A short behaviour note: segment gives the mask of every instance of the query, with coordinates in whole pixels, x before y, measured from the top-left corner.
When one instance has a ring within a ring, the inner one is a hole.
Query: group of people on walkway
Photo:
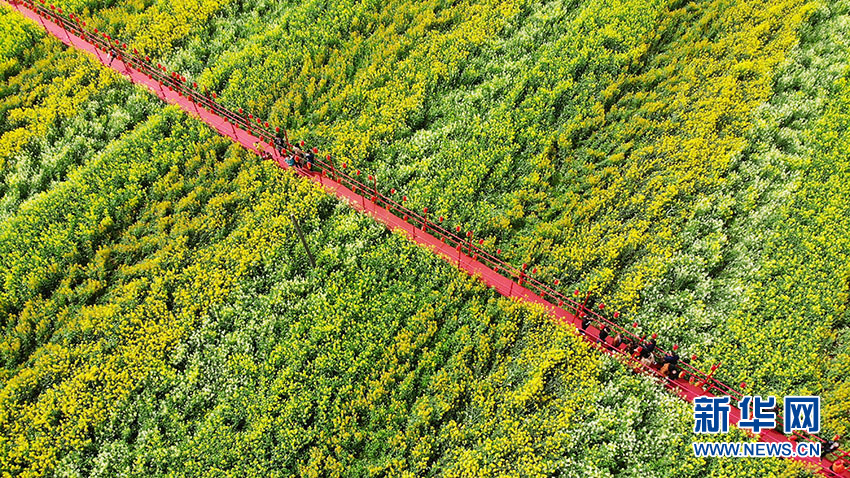
[[[820,460],[822,460],[831,454],[838,452],[840,449],[840,435],[836,435],[831,439],[822,444]],[[847,463],[842,459],[838,459],[830,465],[830,470],[836,473],[844,473],[847,469]]]
[[[616,333],[610,342],[611,330],[609,324],[601,324],[596,343],[604,347],[623,352],[638,359],[645,367],[657,368],[660,375],[671,380],[676,380],[680,378],[681,372],[679,365],[678,345],[674,345],[671,351],[667,352],[658,360],[655,355],[657,344],[657,334],[652,334],[648,341],[644,338],[632,338],[620,332]],[[580,312],[580,319],[579,332],[585,335],[592,321],[588,314]]]
[[[304,141],[296,145],[287,144],[286,140],[280,136],[276,136],[273,140],[275,150],[282,159],[283,157],[284,162],[288,167],[293,168],[297,167],[308,171],[312,170],[316,159],[314,151],[309,149],[303,151]]]
[[[657,334],[652,334],[648,340],[644,337],[636,338],[625,335],[621,332],[617,332],[611,341],[611,328],[609,324],[601,323],[595,344],[606,348],[622,352],[629,356],[636,358],[640,363],[649,368],[656,369],[661,376],[670,380],[678,380],[681,376],[681,370],[679,364],[678,345],[673,345],[672,350],[665,352],[663,357],[656,357],[657,340]],[[840,450],[840,436],[835,435],[832,440],[827,440],[822,444],[821,453],[821,460]],[[593,321],[585,311],[579,311],[579,334],[586,335]],[[830,470],[836,473],[844,473],[848,468],[848,463],[841,458],[830,465]],[[769,411],[775,412],[778,418],[775,430],[782,432],[779,404]]]

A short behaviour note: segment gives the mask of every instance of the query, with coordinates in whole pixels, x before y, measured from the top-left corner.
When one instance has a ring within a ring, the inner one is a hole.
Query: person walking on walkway
[[[584,335],[586,332],[587,327],[590,325],[591,321],[589,316],[582,314],[580,316],[581,321],[580,326],[580,333]]]
[[[665,377],[669,377],[673,371],[677,369],[679,358],[677,353],[678,345],[674,345],[672,350],[667,352],[664,356],[662,360],[662,366],[660,370],[661,375]]]
[[[286,154],[285,161],[286,165],[291,168],[295,168],[299,163],[298,164],[298,159],[296,155],[290,152]]]
[[[840,448],[840,442],[839,444],[840,437],[839,435],[835,435],[832,440],[827,440],[823,445],[821,454],[820,459],[823,460],[827,455],[836,451]]]
[[[608,325],[607,324],[602,327],[602,328],[599,333],[598,339],[597,339],[596,343],[598,344],[600,343],[604,345],[607,345],[607,339],[610,334],[610,329]]]
[[[622,333],[618,332],[614,337],[612,344],[612,345],[615,349],[619,349],[620,345],[624,343],[624,337]]]
[[[283,155],[285,150],[286,143],[284,138],[283,138],[278,135],[274,137],[273,141],[275,150],[277,151],[279,155]]]
[[[654,338],[649,341],[643,344],[639,355],[641,363],[648,367],[655,365],[655,361],[653,353],[656,346],[656,342]]]
[[[674,345],[671,351],[666,353],[663,359],[663,364],[669,364],[672,366],[677,366],[679,361],[679,356],[677,353],[678,345]]]
[[[647,358],[651,357],[656,347],[656,340],[652,337],[647,343],[643,344],[642,349],[640,356],[642,358]]]
[[[315,160],[315,156],[312,150],[307,150],[307,152],[305,155],[305,168],[306,170],[311,171]]]
[[[116,58],[117,57],[117,53],[115,49],[114,48],[110,48],[108,55],[110,59],[108,66],[110,66],[111,68],[112,63]]]

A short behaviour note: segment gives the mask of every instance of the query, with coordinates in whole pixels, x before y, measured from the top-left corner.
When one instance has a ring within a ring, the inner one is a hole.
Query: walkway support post
[[[294,227],[299,238],[307,254],[310,263],[312,268],[316,268],[315,260],[307,243],[303,235],[301,227],[299,222],[294,215],[290,214],[290,218],[293,223]]]

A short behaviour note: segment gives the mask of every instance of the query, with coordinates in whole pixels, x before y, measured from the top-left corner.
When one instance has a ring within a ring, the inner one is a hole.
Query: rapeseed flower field
[[[351,210],[308,181],[258,158],[77,50],[69,49],[4,3],[0,11],[0,453],[1,476],[660,476],[807,476],[814,472],[794,460],[694,458],[692,406],[593,348],[537,307],[506,299],[442,260]],[[376,179],[381,188],[403,190],[409,206],[461,226],[513,264],[531,264],[537,277],[566,291],[579,290],[611,318],[695,357],[693,364],[759,395],[821,395],[825,437],[850,432],[850,337],[848,317],[850,90],[850,3],[792,0],[441,1],[292,2],[179,0],[111,1],[73,0],[55,5],[213,92],[225,106],[250,112]],[[292,218],[315,253],[316,268],[306,258]],[[728,440],[752,439],[736,429]]]

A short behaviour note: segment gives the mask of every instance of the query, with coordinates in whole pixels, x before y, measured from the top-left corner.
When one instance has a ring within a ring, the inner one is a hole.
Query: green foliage
[[[157,104],[147,93],[117,81],[118,74],[97,66],[87,54],[67,49],[58,41],[38,32],[31,23],[24,23],[19,15],[8,12],[4,6],[0,13],[3,30],[0,35],[4,42],[0,56],[4,86],[0,87],[0,216],[5,216],[15,211],[24,200],[65,179],[68,173],[109,142],[148,115]]]
[[[792,0],[783,3],[706,1],[684,5],[632,0],[606,4],[550,2],[540,8],[506,4],[494,19],[463,13],[477,11],[479,5],[464,3],[452,6],[392,4],[379,12],[366,5],[340,5],[319,11],[313,2],[283,8],[277,24],[211,56],[214,65],[199,75],[201,83],[221,90],[224,100],[294,129],[293,135],[322,144],[352,165],[376,172],[381,184],[406,189],[413,207],[425,206],[500,244],[510,260],[541,264],[542,276],[586,290],[663,337],[666,343],[692,344],[704,361],[747,362],[736,370],[720,370],[723,378],[745,380],[765,390],[791,391],[791,375],[814,386],[824,365],[810,361],[825,342],[815,340],[805,354],[790,353],[791,344],[778,345],[771,358],[739,347],[738,335],[758,336],[773,312],[755,309],[743,320],[726,320],[743,307],[740,294],[718,294],[713,284],[759,283],[751,267],[747,276],[728,269],[737,256],[725,225],[753,209],[749,199],[736,193],[751,184],[738,179],[738,157],[748,143],[755,109],[773,94],[772,73],[796,42],[798,29],[813,9],[810,3]],[[805,372],[790,362],[804,358]],[[742,374],[747,369],[766,370],[758,375]],[[341,31],[355,32],[340,44]],[[789,371],[784,378],[775,371],[784,366]],[[401,18],[422,18],[408,25]],[[445,28],[429,28],[446,20]]]
[[[380,475],[761,476],[799,471],[783,462],[693,460],[687,407],[587,351],[579,342],[534,312],[500,300],[430,256],[338,206],[315,189],[242,153],[172,110],[149,119],[152,102],[16,21],[0,28],[4,79],[2,124],[4,211],[16,212],[0,225],[0,319],[5,331],[0,349],[6,367],[0,376],[0,469],[25,476],[57,475]],[[846,82],[833,83],[848,55],[838,32],[847,13],[844,1],[814,11],[808,2],[619,0],[615,2],[273,2],[74,1],[68,8],[91,15],[93,24],[219,91],[224,102],[260,115],[365,170],[376,172],[383,187],[404,188],[415,208],[425,206],[499,244],[511,261],[541,264],[542,276],[590,291],[669,343],[679,342],[705,360],[722,360],[721,377],[747,381],[755,391],[825,393],[831,429],[846,429],[847,349],[841,348],[830,365],[825,354],[846,324],[847,283],[844,185]],[[290,211],[302,217],[320,266],[309,271],[288,219]],[[143,120],[132,133],[111,141]]]
[[[794,198],[777,211],[783,227],[766,235],[765,254],[770,258],[758,273],[759,283],[751,289],[746,301],[747,307],[769,309],[774,320],[759,336],[736,336],[749,354],[766,354],[770,363],[778,363],[785,366],[766,369],[748,367],[739,373],[766,381],[778,379],[796,384],[802,390],[825,395],[827,416],[837,431],[844,432],[850,422],[850,408],[847,403],[850,387],[846,379],[848,371],[846,332],[848,324],[846,307],[850,282],[850,244],[847,232],[850,227],[850,198],[846,193],[846,185],[850,177],[850,165],[847,160],[850,143],[848,106],[850,102],[850,70],[829,89],[830,98],[821,117],[805,132],[802,139],[809,153],[795,159],[790,165],[796,177]],[[789,367],[778,354],[790,354]],[[834,333],[832,329],[844,327],[844,337]],[[838,356],[822,352],[835,350],[840,345]],[[749,320],[752,314],[742,314],[741,322]]]
[[[847,23],[850,3],[836,2],[815,11],[801,28],[801,42],[774,75],[773,97],[754,113],[753,128],[747,135],[749,145],[731,162],[727,188],[717,189],[701,202],[682,239],[688,246],[673,259],[678,270],[650,292],[666,298],[660,307],[646,311],[666,322],[680,341],[698,343],[697,354],[725,364],[718,373],[736,383],[742,381],[773,394],[814,393],[824,395],[831,409],[827,428],[842,433],[850,419],[842,397],[846,388],[844,355],[834,353],[846,343],[847,313],[846,249],[842,222],[848,211],[838,184],[845,182],[841,152],[822,148],[824,141],[837,141],[844,125],[836,110],[844,96],[843,78],[850,69],[850,45],[844,37],[834,35]],[[671,285],[676,279],[689,282],[689,291],[670,299]],[[674,315],[683,309],[690,326],[682,327]],[[707,252],[716,259],[709,262],[704,259]]]
[[[303,214],[304,204],[317,204],[319,192],[305,184],[295,185],[291,176],[281,178],[269,163],[241,167],[246,155],[202,125],[188,120],[172,108],[163,116],[157,116],[74,173],[63,184],[29,202],[0,228],[0,259],[3,265],[2,309],[5,333],[1,352],[5,363],[0,411],[0,438],[4,452],[0,468],[23,476],[44,474],[69,450],[92,445],[92,433],[119,401],[159,366],[176,338],[213,304],[220,303],[239,276],[260,265],[264,248],[277,243],[286,222],[276,218],[286,210]],[[288,206],[283,200],[275,177],[287,181],[299,199]],[[248,221],[235,233],[236,221],[250,212],[267,220],[262,226]],[[256,204],[262,194],[266,201],[262,207]]]
[[[567,329],[553,325],[541,312],[503,299],[439,259],[322,194],[317,187],[250,158],[206,128],[171,109],[157,115],[70,175],[67,181],[31,201],[2,226],[3,302],[7,339],[2,350],[6,363],[0,395],[1,468],[16,476],[213,475],[228,469],[236,476],[251,474],[290,476],[349,475],[543,476],[578,469],[592,475],[640,468],[663,473],[676,469],[687,452],[687,406],[627,372],[616,362],[603,361]],[[318,267],[310,270],[288,218],[297,215],[316,254]],[[637,442],[633,429],[658,429],[659,442],[649,446]],[[685,468],[675,476],[701,475],[711,462]],[[677,451],[671,455],[660,452],[674,443]]]

